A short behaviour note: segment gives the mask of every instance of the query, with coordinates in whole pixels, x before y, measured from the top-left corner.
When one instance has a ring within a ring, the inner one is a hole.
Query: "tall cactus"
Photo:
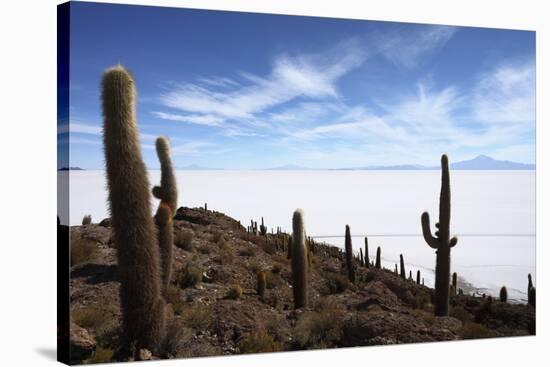
[[[360,247],[359,251],[360,249],[360,263],[361,267],[364,267],[364,258],[362,249]]]
[[[122,314],[123,342],[126,345],[134,344],[137,350],[146,348],[155,353],[158,349],[164,335],[165,321],[164,304],[161,293],[159,249],[153,219],[151,215],[149,183],[145,166],[141,155],[138,129],[135,116],[135,100],[136,94],[133,78],[121,65],[106,70],[102,80],[103,138],[107,177],[109,205],[118,261],[118,272],[120,280],[120,301]]]
[[[178,193],[176,180],[170,154],[170,144],[167,138],[160,136],[156,141],[156,149],[161,167],[161,185],[153,188],[152,192],[155,197],[161,200],[155,218],[155,223],[157,227],[157,236],[160,248],[161,264],[162,269],[161,274],[162,285],[161,290],[163,296],[170,282],[172,267],[172,249],[174,241],[173,234],[173,223],[172,219],[175,214],[177,206],[177,199]]]
[[[348,278],[351,283],[355,283],[355,271],[353,259],[353,254],[352,243],[349,225],[346,225],[345,230],[345,243],[346,261],[346,265],[348,273]]]
[[[502,286],[499,295],[500,301],[505,303],[506,301],[507,303],[508,296],[507,292],[507,288],[504,286]]]
[[[419,285],[421,284],[421,274],[420,270],[417,270],[416,279],[416,284]]]
[[[449,310],[449,296],[450,268],[451,248],[455,246],[457,242],[457,237],[450,238],[451,197],[448,159],[446,155],[442,155],[441,160],[442,172],[439,215],[439,222],[435,224],[438,229],[435,233],[435,237],[431,234],[429,213],[423,212],[421,219],[423,236],[428,245],[436,250],[436,262],[434,312],[436,316],[448,316]]]
[[[381,269],[381,249],[379,245],[377,248],[376,257],[376,259],[375,268],[380,269]]]
[[[402,254],[400,254],[400,275],[402,279],[406,279],[406,272],[404,263],[404,259]]]
[[[364,238],[365,246],[365,255],[364,253],[365,260],[365,264],[366,268],[369,268],[370,266],[369,254],[368,249],[368,238],[366,237]]]
[[[307,296],[308,256],[308,250],[306,246],[303,213],[301,209],[297,209],[293,215],[293,227],[291,253],[291,263],[293,288],[294,304],[296,309],[307,306]]]

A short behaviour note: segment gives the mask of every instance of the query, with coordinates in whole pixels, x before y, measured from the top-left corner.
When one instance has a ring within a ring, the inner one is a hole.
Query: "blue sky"
[[[119,62],[133,72],[138,92],[138,118],[145,162],[152,170],[159,167],[154,150],[154,140],[159,134],[171,138],[175,166],[184,167],[193,164],[214,168],[256,169],[292,164],[315,168],[330,168],[411,163],[435,165],[443,152],[449,154],[451,161],[470,159],[480,154],[527,163],[535,163],[535,32],[307,17],[86,3],[73,3],[71,11],[70,117],[62,119],[60,142],[66,144],[70,135],[70,165],[91,169],[103,169],[101,138],[100,80],[103,70]]]

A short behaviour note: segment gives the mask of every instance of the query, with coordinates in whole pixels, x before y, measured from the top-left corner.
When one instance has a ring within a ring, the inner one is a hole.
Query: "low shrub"
[[[192,251],[194,250],[194,246],[193,242],[194,234],[193,230],[189,229],[182,229],[176,233],[175,241],[175,245],[180,248],[187,251]]]
[[[228,291],[225,298],[235,300],[242,298],[243,290],[241,286],[237,284],[231,286]]]
[[[241,340],[238,344],[239,349],[241,353],[266,353],[275,352],[283,350],[281,343],[275,340],[272,335],[268,334],[264,329],[260,329],[250,334]]]
[[[186,288],[195,286],[202,278],[202,270],[195,266],[188,263],[185,267],[178,272],[176,276],[176,283],[182,288]]]
[[[247,257],[251,257],[255,255],[256,254],[256,250],[255,248],[251,246],[248,246],[244,248],[239,250],[238,252],[239,256]]]
[[[105,314],[103,308],[92,306],[94,307],[77,308],[72,310],[71,314],[71,318],[75,323],[83,328],[90,330],[96,330],[101,328],[105,324],[106,320]]]
[[[114,353],[112,349],[98,345],[93,356],[93,357],[90,362],[93,363],[107,363],[112,361],[113,355]]]
[[[282,270],[282,265],[278,263],[277,263],[273,265],[271,272],[274,274],[280,274]]]
[[[70,245],[70,250],[71,266],[77,265],[82,263],[86,263],[94,260],[94,255],[96,247],[96,244],[90,240],[79,237],[71,238]]]
[[[312,313],[304,314],[298,321],[294,330],[294,334],[295,340],[299,347],[307,349],[322,349],[336,346],[340,340],[342,335],[342,324],[344,313],[343,309],[336,301],[329,299],[322,299]]]
[[[473,322],[467,322],[462,326],[460,333],[464,339],[471,339],[488,338],[495,337],[496,333],[494,331],[487,329],[484,325]]]
[[[206,328],[210,325],[212,318],[212,310],[210,306],[204,305],[197,305],[185,306],[182,312],[183,321],[186,326],[196,330],[201,330]]]
[[[321,292],[325,295],[340,293],[344,292],[350,287],[350,283],[348,278],[342,274],[330,272],[324,272],[321,274],[325,280],[324,284],[324,288]]]
[[[464,324],[468,322],[472,322],[474,320],[474,316],[463,308],[462,306],[454,306],[453,308],[452,306],[450,311],[449,316],[453,317],[459,320]]]

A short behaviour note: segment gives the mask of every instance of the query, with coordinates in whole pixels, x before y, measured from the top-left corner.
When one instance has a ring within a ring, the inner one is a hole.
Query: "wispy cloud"
[[[441,26],[436,25],[432,26],[418,26],[418,29],[411,28],[411,26],[407,27],[406,32],[402,30],[397,30],[387,34],[377,34],[377,38],[376,46],[377,50],[392,63],[400,67],[411,69],[417,66],[421,61],[430,56],[443,47],[453,36],[457,32],[458,28],[449,26]]]
[[[337,98],[339,94],[336,84],[338,79],[363,63],[367,56],[357,41],[353,40],[341,44],[326,53],[312,55],[306,54],[293,55],[283,54],[275,58],[270,73],[264,77],[247,73],[240,73],[244,83],[235,85],[223,83],[225,87],[232,87],[228,90],[217,88],[211,82],[209,86],[193,83],[184,83],[161,95],[160,102],[167,107],[186,112],[185,119],[189,122],[189,114],[195,118],[204,117],[208,122],[216,118],[216,123],[229,120],[247,121],[256,119],[258,115],[271,108],[301,97],[312,99]],[[157,113],[158,117],[173,118],[174,114],[163,112],[164,116]]]
[[[157,111],[151,113],[158,118],[167,120],[184,122],[192,124],[202,125],[209,126],[219,126],[223,122],[223,118],[213,115],[190,115],[169,113]]]

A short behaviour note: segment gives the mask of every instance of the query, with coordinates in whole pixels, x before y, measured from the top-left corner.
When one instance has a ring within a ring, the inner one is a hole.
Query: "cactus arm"
[[[451,248],[455,246],[456,245],[458,241],[457,237],[452,237],[449,243],[449,247]]]
[[[152,193],[154,197],[160,200],[162,200],[162,190],[160,186],[154,186],[152,190]]]
[[[439,246],[439,240],[433,236],[432,236],[430,228],[430,223],[429,214],[426,212],[424,212],[421,217],[422,227],[423,236],[428,245],[432,248],[437,249]]]

